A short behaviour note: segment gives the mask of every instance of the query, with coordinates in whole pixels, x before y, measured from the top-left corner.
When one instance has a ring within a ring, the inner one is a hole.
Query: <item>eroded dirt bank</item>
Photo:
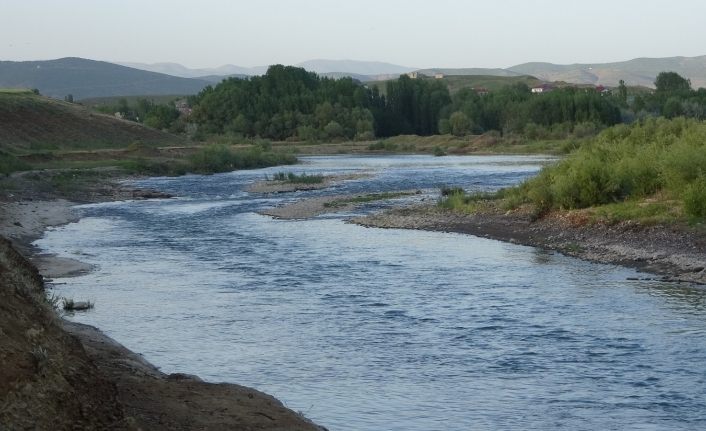
[[[0,328],[0,430],[90,430],[105,429],[130,430],[324,430],[286,407],[276,399],[253,389],[233,384],[204,383],[197,377],[180,374],[167,375],[95,328],[66,321],[58,316],[56,306],[45,294],[45,277],[76,275],[91,269],[80,262],[37,254],[31,243],[49,226],[61,225],[76,220],[70,201],[41,196],[46,200],[37,200],[28,189],[29,197],[0,201]],[[154,192],[108,191],[101,200],[114,200],[120,198],[155,198],[164,196]]]

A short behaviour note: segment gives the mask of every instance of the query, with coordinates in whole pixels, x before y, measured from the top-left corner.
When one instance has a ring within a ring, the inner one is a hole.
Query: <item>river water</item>
[[[244,185],[284,169],[276,168],[214,175],[147,179],[136,183],[176,194],[177,199],[96,204],[78,207],[83,216],[79,222],[51,230],[37,244],[45,250],[94,264],[97,270],[85,276],[57,281],[56,294],[97,303],[95,309],[70,318],[98,327],[167,372],[193,373],[209,381],[237,382],[271,394],[330,430],[447,430],[496,429],[647,430],[706,429],[706,289],[658,282],[626,280],[640,275],[631,269],[589,263],[543,250],[458,234],[365,228],[343,222],[350,213],[331,214],[308,220],[283,221],[256,214],[258,209],[314,195],[349,192],[418,189],[424,192],[407,200],[435,199],[440,185],[459,185],[471,190],[490,190],[509,185],[537,172],[545,157],[435,157],[417,156],[363,157],[306,157],[303,164],[285,170],[312,173],[369,172],[369,177],[347,182],[330,190],[261,196],[243,192]],[[355,212],[364,213],[385,206],[378,202]]]

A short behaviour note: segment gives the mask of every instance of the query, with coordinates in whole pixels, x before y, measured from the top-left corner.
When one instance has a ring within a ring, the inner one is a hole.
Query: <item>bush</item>
[[[25,162],[12,155],[0,151],[0,174],[4,175],[8,175],[14,172],[19,171],[30,170],[31,166]]]
[[[629,126],[618,126],[605,130],[595,138],[586,141],[566,159],[554,165],[546,167],[535,177],[507,192],[507,196],[515,196],[514,202],[521,202],[524,198],[532,202],[540,214],[553,208],[573,209],[645,198],[660,192],[670,198],[683,200],[685,212],[691,216],[704,217],[706,197],[706,124],[682,118],[672,120],[651,119]]]
[[[683,194],[684,210],[687,215],[693,217],[702,218],[706,217],[706,177],[700,177],[699,179],[686,187]]]

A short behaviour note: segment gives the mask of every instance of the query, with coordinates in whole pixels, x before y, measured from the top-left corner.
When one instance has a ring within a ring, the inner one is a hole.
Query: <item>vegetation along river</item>
[[[402,198],[409,200],[435,199],[442,184],[486,191],[513,184],[536,172],[546,159],[537,156],[449,157],[407,156],[369,157],[336,156],[303,158],[305,163],[284,171],[334,174],[367,172],[371,174],[324,190],[264,195],[244,192],[244,187],[284,168],[171,178],[153,178],[136,182],[177,195],[175,199],[94,204],[80,207],[81,221],[50,231],[38,244],[42,249],[96,265],[96,270],[82,277],[57,280],[56,295],[96,302],[96,308],[71,319],[97,326],[167,372],[194,373],[207,380],[235,382],[261,389],[332,430],[603,429],[706,429],[706,289],[660,282],[627,280],[638,276],[633,269],[589,263],[538,249],[464,235],[422,231],[373,229],[345,223],[351,212],[328,214],[306,220],[279,220],[257,214],[258,210],[307,197],[331,194],[418,189],[423,193]],[[379,202],[354,211],[358,215],[387,205]]]

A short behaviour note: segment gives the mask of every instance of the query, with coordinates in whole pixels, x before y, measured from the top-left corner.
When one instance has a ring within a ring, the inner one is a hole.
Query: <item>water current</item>
[[[516,183],[535,173],[548,158],[511,156],[462,157],[390,156],[372,157],[334,156],[304,158],[301,165],[205,176],[145,179],[135,184],[176,194],[175,199],[105,203],[80,206],[81,221],[52,230],[37,244],[45,250],[93,264],[96,270],[82,277],[58,280],[55,294],[97,303],[93,310],[69,318],[98,327],[167,372],[194,373],[209,381],[237,382],[267,392],[331,430],[457,430],[484,429],[649,430],[706,429],[706,290],[699,287],[629,279],[638,276],[633,269],[590,263],[540,249],[452,233],[364,228],[344,222],[351,212],[329,214],[306,220],[277,220],[256,213],[260,209],[317,195],[419,189],[422,193],[401,201],[435,200],[442,185],[461,186],[469,190],[491,190]],[[325,190],[264,195],[246,193],[244,186],[281,170],[331,174],[364,172],[370,175]],[[392,203],[372,203],[353,212],[361,215]]]

